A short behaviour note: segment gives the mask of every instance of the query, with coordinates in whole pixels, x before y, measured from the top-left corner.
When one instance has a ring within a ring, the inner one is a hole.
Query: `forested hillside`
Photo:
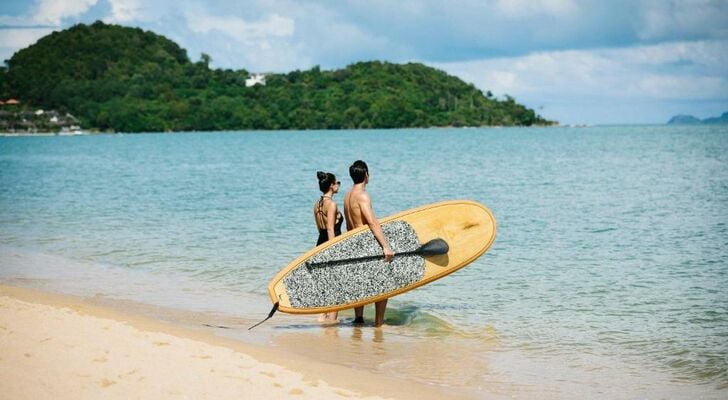
[[[0,97],[17,98],[27,107],[36,107],[68,112],[78,117],[85,128],[128,132],[245,129],[318,129],[549,124],[546,120],[510,97],[500,100],[484,94],[477,88],[439,70],[420,64],[395,64],[375,61],[356,63],[340,70],[325,71],[315,67],[309,70],[266,75],[266,84],[246,88],[245,79],[250,75],[247,70],[211,69],[209,56],[203,54],[197,62],[190,61],[186,51],[172,41],[149,31],[97,22],[91,25],[80,24],[61,32],[56,32],[41,39],[37,43],[14,54],[0,74]]]

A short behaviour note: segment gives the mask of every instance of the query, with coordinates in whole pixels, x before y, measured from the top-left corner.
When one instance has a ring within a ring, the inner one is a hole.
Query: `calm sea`
[[[427,286],[391,300],[384,337],[342,325],[336,343],[346,355],[333,361],[347,365],[347,356],[372,347],[384,351],[362,367],[442,385],[510,394],[549,394],[558,397],[565,386],[587,396],[673,398],[728,396],[728,128],[704,126],[610,126],[579,128],[547,128],[238,132],[0,138],[0,282],[45,288],[75,294],[104,296],[254,320],[268,313],[267,282],[281,268],[314,245],[317,237],[310,208],[318,196],[316,170],[333,172],[349,188],[348,166],[358,158],[370,164],[370,190],[376,214],[381,217],[420,205],[448,199],[473,199],[489,206],[498,220],[498,236],[492,248],[469,267]],[[282,344],[319,334],[310,317],[280,317],[263,327]],[[412,367],[413,361],[441,367],[436,373]],[[367,346],[347,347],[352,335]]]

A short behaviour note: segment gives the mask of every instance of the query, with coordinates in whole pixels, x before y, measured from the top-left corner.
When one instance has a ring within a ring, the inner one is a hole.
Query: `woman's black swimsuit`
[[[343,222],[343,218],[341,213],[337,211],[336,220],[334,227],[334,235],[337,236],[341,235],[341,226]],[[327,241],[328,241],[328,234],[326,228],[319,228],[319,236],[316,244],[317,246]],[[321,220],[325,222],[325,213],[323,207],[324,201],[324,197],[322,196],[318,204],[318,213],[322,216]]]

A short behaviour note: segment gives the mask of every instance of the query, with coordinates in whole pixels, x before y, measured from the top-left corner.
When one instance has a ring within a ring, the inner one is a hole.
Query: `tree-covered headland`
[[[508,96],[501,100],[439,70],[418,63],[396,64],[376,61],[356,63],[342,69],[326,71],[316,67],[309,70],[266,75],[266,84],[246,87],[245,80],[251,75],[246,70],[210,69],[210,56],[203,54],[199,61],[192,62],[184,49],[169,39],[149,31],[97,22],[90,25],[80,24],[42,38],[36,43],[15,53],[0,72],[0,98],[17,98],[27,108],[43,108],[71,114],[78,118],[84,128],[128,132],[261,129],[327,129],[513,125],[543,125],[551,123]]]

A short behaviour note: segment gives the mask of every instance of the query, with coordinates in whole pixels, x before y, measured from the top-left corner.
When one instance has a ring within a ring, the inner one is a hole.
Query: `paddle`
[[[445,254],[450,250],[447,242],[442,239],[438,238],[429,241],[415,250],[411,251],[397,253],[393,256],[419,255],[424,257]],[[366,256],[353,258],[316,262],[306,262],[306,268],[328,266],[336,264],[357,262],[382,259],[384,255],[374,255],[372,256]]]

